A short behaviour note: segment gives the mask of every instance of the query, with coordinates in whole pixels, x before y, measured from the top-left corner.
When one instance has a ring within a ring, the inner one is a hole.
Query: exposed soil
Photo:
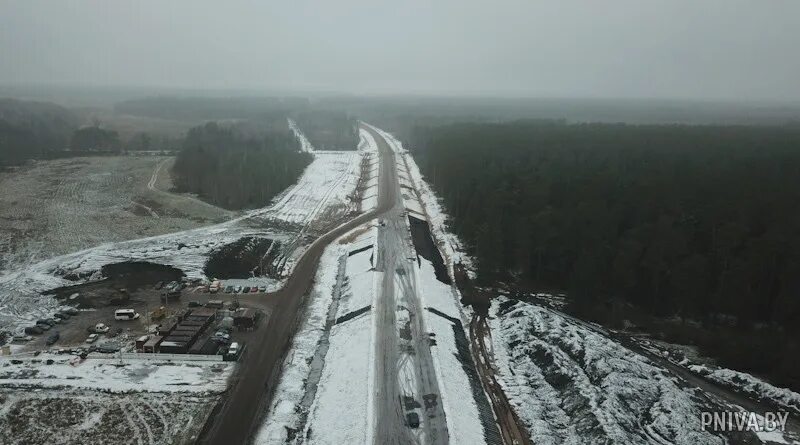
[[[451,280],[443,259],[433,240],[430,229],[429,224],[425,221],[409,215],[408,217],[411,229],[412,239],[415,248],[419,255],[432,263],[437,280],[445,284],[451,284]]]
[[[238,240],[212,252],[203,271],[207,276],[222,279],[241,279],[256,276],[272,276],[271,264],[281,250],[279,242],[267,238],[249,237],[244,237]]]
[[[85,308],[93,308],[126,304],[130,298],[129,292],[145,287],[150,288],[159,281],[167,282],[179,280],[186,275],[179,269],[169,266],[143,262],[123,262],[103,266],[100,271],[104,279],[92,281],[70,286],[65,286],[49,290],[44,294],[52,295],[70,305]],[[78,296],[74,296],[77,292]]]

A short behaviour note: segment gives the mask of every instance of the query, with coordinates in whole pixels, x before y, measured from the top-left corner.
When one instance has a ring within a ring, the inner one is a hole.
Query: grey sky
[[[230,89],[283,89],[375,93],[510,95],[562,97],[640,97],[750,100],[757,99],[800,100],[800,0],[608,0],[523,0],[517,1],[421,0],[384,2],[375,0],[191,1],[154,0],[118,1],[72,1],[0,0],[0,83],[56,83]]]

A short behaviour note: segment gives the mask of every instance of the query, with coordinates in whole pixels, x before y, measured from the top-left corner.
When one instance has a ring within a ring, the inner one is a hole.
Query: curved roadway
[[[399,198],[398,182],[393,152],[384,139],[371,128],[364,126],[374,137],[378,145],[380,157],[378,203],[377,208],[333,229],[314,241],[296,264],[291,275],[281,289],[262,297],[278,301],[266,324],[258,329],[258,335],[249,342],[246,353],[238,371],[231,382],[232,387],[207,422],[199,443],[218,445],[240,444],[249,443],[256,432],[266,411],[279,375],[280,368],[299,320],[298,315],[306,295],[310,292],[321,255],[326,247],[338,237],[394,208]]]

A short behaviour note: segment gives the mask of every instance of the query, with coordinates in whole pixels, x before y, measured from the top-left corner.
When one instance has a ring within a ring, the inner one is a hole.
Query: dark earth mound
[[[271,273],[270,267],[275,257],[280,251],[278,242],[267,238],[245,237],[226,245],[212,252],[210,257],[206,264],[204,271],[207,276],[222,279],[228,279],[247,278],[255,276],[267,276]]]
[[[451,284],[451,280],[448,273],[442,257],[432,238],[430,228],[428,223],[415,217],[409,215],[408,217],[411,229],[412,239],[413,243],[418,254],[432,263],[437,280],[445,284]]]

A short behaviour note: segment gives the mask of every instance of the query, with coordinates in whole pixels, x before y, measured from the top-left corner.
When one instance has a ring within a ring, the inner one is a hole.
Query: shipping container
[[[142,350],[145,353],[155,353],[159,352],[159,346],[164,337],[156,335],[149,338],[144,344]]]
[[[170,341],[165,341],[161,342],[159,349],[159,353],[172,354],[184,354],[188,351],[188,347],[186,343]]]

